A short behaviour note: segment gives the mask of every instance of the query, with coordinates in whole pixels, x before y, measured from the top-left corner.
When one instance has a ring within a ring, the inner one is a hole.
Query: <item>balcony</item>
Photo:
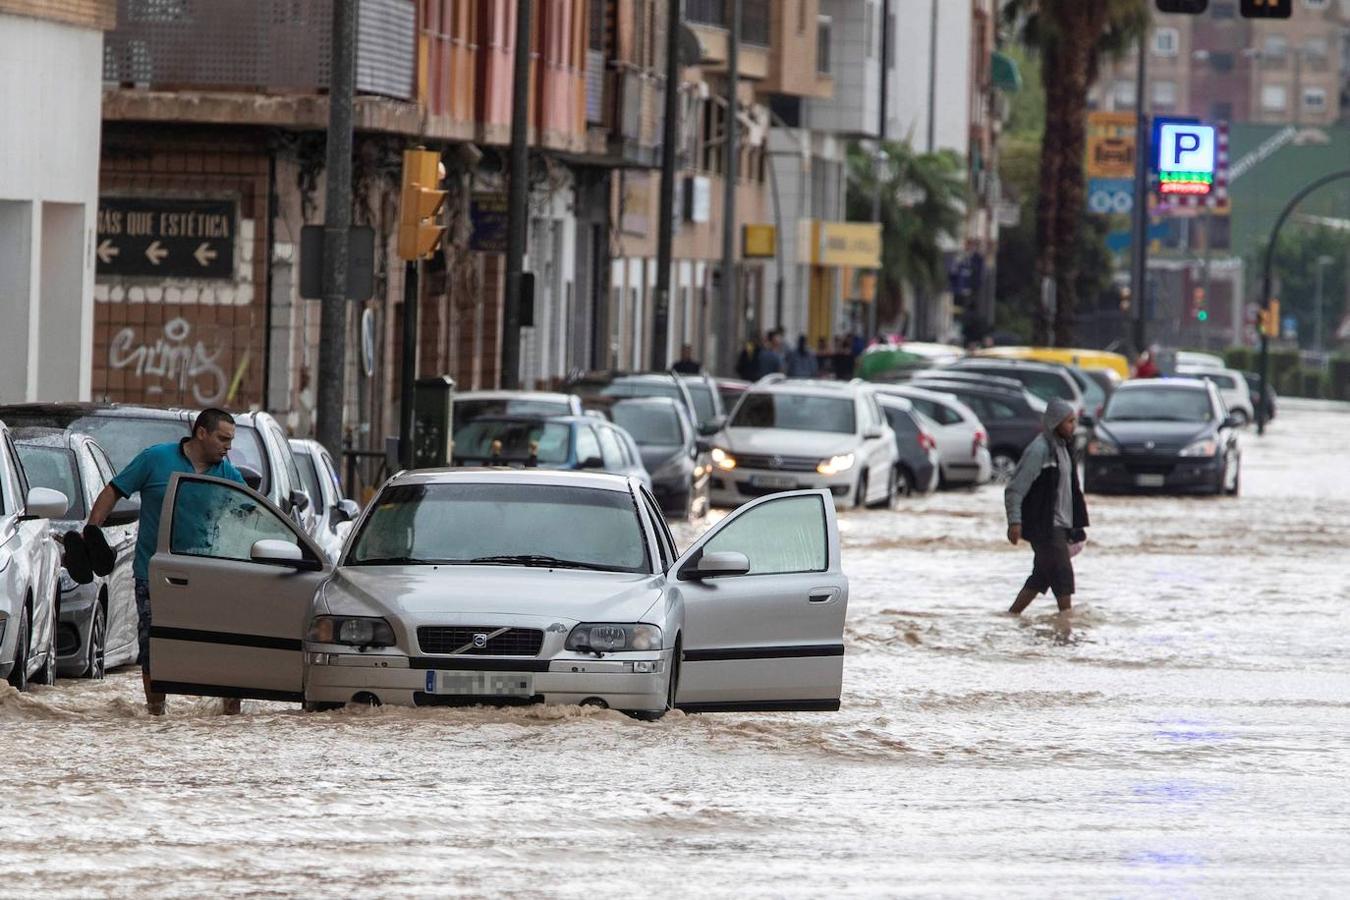
[[[327,0],[118,0],[117,27],[104,37],[104,82],[154,90],[189,90],[230,93],[287,94],[318,94],[328,87],[331,40],[331,2]],[[414,0],[363,0],[359,5],[356,92],[408,101],[415,97],[416,49],[416,6]]]
[[[741,36],[744,43],[767,48],[770,44],[770,15],[769,0],[740,0],[742,7]],[[686,19],[693,24],[729,29],[732,21],[732,4],[736,0],[687,0]]]

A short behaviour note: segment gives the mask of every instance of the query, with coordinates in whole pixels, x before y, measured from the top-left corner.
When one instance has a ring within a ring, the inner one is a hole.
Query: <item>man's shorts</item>
[[[1024,589],[1043,594],[1050,589],[1056,597],[1071,597],[1075,591],[1074,573],[1068,547],[1069,529],[1055,528],[1049,540],[1033,542],[1034,560],[1032,575],[1025,581]]]
[[[134,582],[134,593],[136,602],[138,621],[138,650],[137,663],[145,672],[149,672],[149,646],[151,615],[149,581],[144,579],[136,578]]]

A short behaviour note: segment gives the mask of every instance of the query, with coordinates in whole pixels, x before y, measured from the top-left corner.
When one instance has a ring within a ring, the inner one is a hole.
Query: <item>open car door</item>
[[[152,615],[150,649],[152,689],[167,693],[293,701],[303,701],[303,641],[316,591],[330,570],[322,553],[296,523],[262,495],[236,482],[201,475],[175,474],[166,492],[157,549],[149,568]]]
[[[685,608],[683,652],[675,705],[689,712],[808,710],[837,710],[840,705],[848,583],[840,567],[840,543],[833,502],[828,490],[812,490],[768,495],[738,509],[699,539],[674,566],[673,575],[681,590]]]

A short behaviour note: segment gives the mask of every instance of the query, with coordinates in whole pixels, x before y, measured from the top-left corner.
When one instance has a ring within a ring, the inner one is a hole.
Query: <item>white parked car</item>
[[[474,419],[485,416],[578,416],[584,413],[581,400],[576,394],[536,391],[483,390],[458,393],[453,395],[452,413],[453,417],[452,433],[457,432],[461,427]]]
[[[1202,378],[1214,384],[1218,390],[1230,414],[1242,425],[1250,423],[1255,417],[1253,400],[1248,383],[1242,372],[1231,369],[1224,369],[1201,366],[1178,366],[1177,375],[1183,377]]]
[[[889,505],[897,498],[897,451],[894,434],[877,405],[873,387],[862,383],[783,379],[780,375],[761,379],[743,395],[712,452],[713,466],[712,504],[731,508],[752,498],[784,490],[828,488],[838,506]]]
[[[945,485],[983,484],[991,480],[992,466],[987,432],[976,414],[953,394],[902,384],[880,384],[875,387],[880,393],[908,398],[916,409],[933,421],[933,431],[941,458],[941,483]]]
[[[151,661],[152,688],[172,693],[303,701],[312,709],[352,702],[409,705],[457,705],[487,702],[603,705],[652,719],[677,706],[688,711],[831,710],[839,708],[848,582],[841,569],[839,535],[828,491],[804,491],[764,497],[726,517],[680,555],[651,492],[633,477],[536,469],[454,470],[402,472],[388,481],[361,516],[336,568],[302,530],[264,497],[238,483],[192,474],[175,475],[168,490],[159,544],[149,570],[156,589]]]
[[[304,439],[290,439],[289,444],[298,467],[305,492],[309,498],[309,509],[314,518],[314,525],[311,534],[328,559],[335,562],[355,520],[359,516],[360,506],[343,495],[336,466],[326,448],[316,440]]]
[[[56,679],[58,661],[57,638],[57,611],[61,564],[59,544],[50,536],[50,520],[62,517],[70,506],[68,498],[60,492],[45,487],[30,488],[9,430],[0,422],[0,675],[18,690],[27,690],[30,680],[51,685]]]

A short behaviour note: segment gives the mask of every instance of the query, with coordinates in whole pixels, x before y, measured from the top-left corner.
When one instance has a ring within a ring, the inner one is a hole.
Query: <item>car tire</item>
[[[861,509],[866,507],[866,496],[868,488],[868,478],[865,470],[860,476],[856,489],[853,505],[855,509]]]
[[[95,604],[93,615],[91,619],[87,661],[82,677],[94,680],[103,680],[106,672],[106,615],[102,601]]]
[[[1241,484],[1241,466],[1240,461],[1237,464],[1237,469],[1234,474],[1233,481],[1231,488],[1226,487],[1224,492],[1227,496],[1234,497],[1240,496]]]
[[[35,674],[33,682],[47,686],[55,685],[57,678],[57,656],[56,623],[58,616],[58,609],[55,603],[53,609],[53,620],[51,625],[45,664]]]
[[[25,605],[22,610],[16,639],[13,668],[8,678],[8,683],[20,692],[26,692],[29,688],[29,681],[27,672],[31,639],[29,631],[30,617],[29,608]]]
[[[1004,449],[994,451],[991,457],[991,483],[1000,484],[1006,484],[1016,467],[1018,459],[1014,453]]]

